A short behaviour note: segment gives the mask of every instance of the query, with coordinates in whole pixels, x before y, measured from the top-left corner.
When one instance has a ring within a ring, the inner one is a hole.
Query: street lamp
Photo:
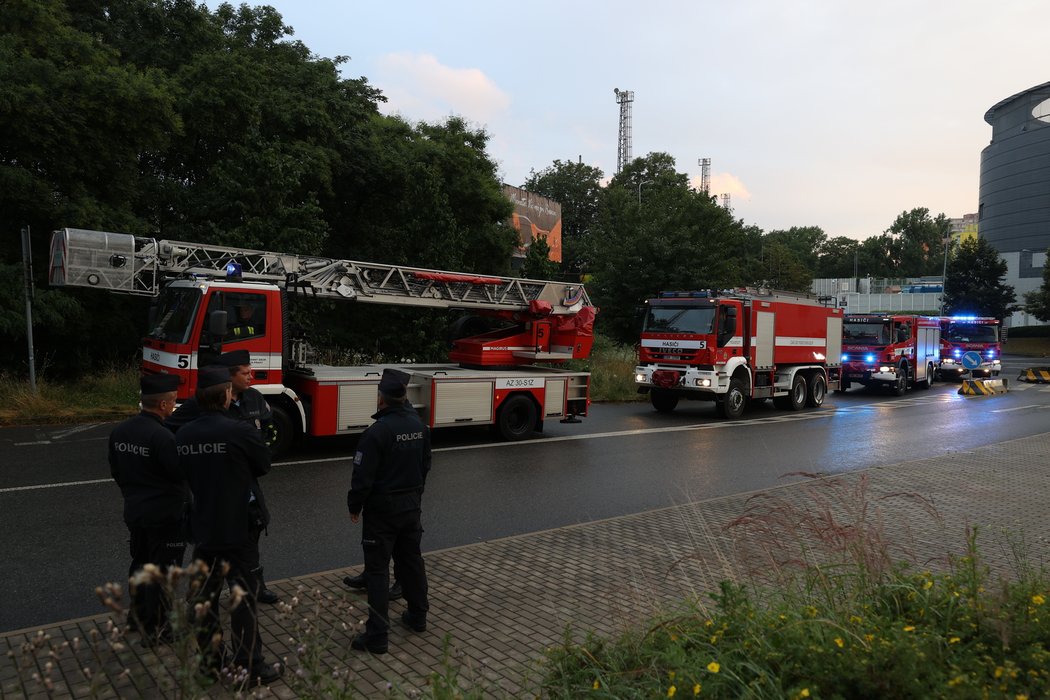
[[[637,187],[638,191],[638,204],[640,208],[641,202],[641,189],[644,184],[652,184],[654,180],[644,180],[646,181],[639,182]]]
[[[944,315],[945,306],[946,284],[946,268],[949,245],[952,239],[951,233],[948,233],[944,238],[944,256],[942,270],[942,289],[940,303],[940,315]]]

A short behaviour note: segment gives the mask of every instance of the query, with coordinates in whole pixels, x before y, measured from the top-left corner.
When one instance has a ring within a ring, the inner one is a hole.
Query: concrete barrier
[[[1024,369],[1019,376],[1017,380],[1032,383],[1050,383],[1050,368],[1044,367],[1033,367]]]
[[[1004,394],[1008,392],[1007,381],[1005,378],[996,378],[994,379],[964,379],[960,388],[957,394],[971,396],[987,396],[991,395]]]

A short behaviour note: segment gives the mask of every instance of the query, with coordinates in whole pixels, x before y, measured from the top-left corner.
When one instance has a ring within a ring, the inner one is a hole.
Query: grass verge
[[[54,382],[44,378],[38,379],[36,394],[31,390],[27,380],[0,374],[0,425],[63,423],[116,419],[136,413],[139,395],[139,372],[136,366],[109,368],[73,382]]]

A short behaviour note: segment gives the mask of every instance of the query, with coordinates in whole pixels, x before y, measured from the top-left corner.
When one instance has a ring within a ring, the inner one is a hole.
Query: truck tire
[[[839,388],[834,391],[840,394],[844,393],[848,391],[850,387],[850,380],[844,378],[840,379]]]
[[[671,391],[658,389],[653,388],[650,392],[650,400],[653,407],[656,411],[663,413],[668,413],[673,412],[677,405],[679,400],[678,396]]]
[[[725,418],[733,420],[740,418],[743,414],[746,408],[748,399],[747,394],[746,383],[735,377],[730,380],[728,389],[724,397],[716,401],[716,409],[719,416]]]
[[[789,394],[786,396],[775,397],[774,402],[775,406],[781,409],[795,411],[801,410],[806,404],[808,392],[806,378],[799,373],[794,376]]]
[[[496,427],[501,437],[507,441],[516,441],[524,439],[533,433],[538,415],[536,404],[530,397],[520,394],[509,397],[499,409]]]
[[[898,370],[897,380],[895,382],[892,386],[892,390],[895,396],[903,396],[906,392],[908,384],[908,376],[906,367],[902,365]]]
[[[271,405],[272,417],[275,432],[273,441],[270,445],[271,458],[276,459],[286,456],[294,443],[298,431],[287,410],[280,405]]]
[[[932,363],[927,365],[927,370],[925,379],[920,382],[916,380],[915,387],[920,390],[929,390],[932,386],[934,373],[934,369]]]
[[[827,383],[825,378],[820,372],[811,375],[806,400],[806,407],[818,407],[822,405],[826,396],[827,390]]]

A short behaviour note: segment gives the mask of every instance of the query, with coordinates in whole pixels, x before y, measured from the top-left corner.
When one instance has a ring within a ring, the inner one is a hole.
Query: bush
[[[1042,325],[1040,326],[1028,326],[1012,327],[1007,330],[1006,335],[1008,339],[1019,338],[1050,338],[1050,325]]]

